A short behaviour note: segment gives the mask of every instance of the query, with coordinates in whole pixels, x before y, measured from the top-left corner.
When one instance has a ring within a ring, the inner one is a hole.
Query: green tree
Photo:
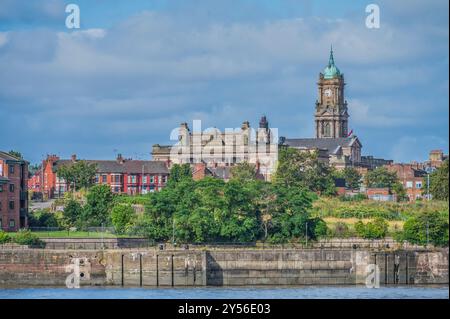
[[[449,240],[449,231],[448,214],[446,217],[435,211],[430,212],[424,212],[409,218],[405,223],[400,238],[414,244],[424,245],[428,242],[438,246],[448,246]]]
[[[28,223],[29,227],[58,227],[58,222],[56,218],[54,213],[53,213],[48,210],[39,210],[33,212],[29,214],[28,219]]]
[[[135,214],[134,210],[130,204],[121,204],[114,206],[111,211],[111,217],[112,223],[115,229],[118,234],[122,234],[125,233],[128,228],[132,225]]]
[[[350,189],[359,189],[360,187],[361,179],[361,175],[355,168],[351,167],[346,167],[345,169],[340,172],[339,176],[345,179],[346,187]]]
[[[97,170],[96,163],[89,163],[85,161],[77,161],[77,162],[67,165],[60,166],[57,171],[58,176],[62,178],[66,181],[69,190],[78,190],[82,188],[87,188],[93,185],[94,179]]]
[[[392,189],[392,188],[398,181],[398,179],[396,174],[397,173],[388,171],[385,167],[377,167],[376,169],[369,171],[366,175],[365,180],[366,184],[368,187],[379,188],[387,188]]]
[[[273,178],[274,183],[286,187],[300,187],[308,189],[311,191],[321,193],[325,195],[334,195],[336,191],[333,175],[333,169],[327,165],[319,161],[317,152],[309,152],[301,151],[293,148],[281,147],[279,153],[278,165]]]
[[[171,186],[183,180],[184,179],[192,179],[192,172],[191,168],[189,164],[174,164],[170,170],[170,173],[168,181],[168,186]]]
[[[81,220],[83,212],[83,209],[81,205],[78,201],[71,199],[69,200],[68,200],[64,208],[62,221],[63,221],[64,226],[67,228],[75,227]]]
[[[449,161],[448,159],[443,162],[442,166],[436,169],[430,176],[430,192],[433,199],[440,200],[449,201]]]
[[[256,168],[254,164],[251,164],[247,162],[241,162],[243,163],[239,163],[231,168],[231,179],[236,180],[242,182],[247,182],[252,181],[256,179]]]
[[[84,226],[95,226],[110,225],[110,215],[111,205],[113,200],[113,196],[110,187],[107,185],[94,185],[89,191],[86,197],[86,204],[83,208],[83,212],[81,220]]]

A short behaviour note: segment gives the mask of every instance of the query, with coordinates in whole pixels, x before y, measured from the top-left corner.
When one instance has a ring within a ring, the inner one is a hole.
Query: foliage
[[[134,210],[130,204],[120,204],[115,206],[114,206],[111,211],[111,217],[112,223],[116,231],[116,233],[120,234],[124,234],[128,228],[132,227],[133,218],[135,214]]]
[[[243,163],[239,163],[231,168],[231,179],[242,182],[248,182],[252,181],[256,179],[256,168],[254,164],[251,164],[247,162],[241,162]]]
[[[75,226],[79,223],[81,223],[82,213],[83,215],[83,209],[81,205],[78,201],[72,199],[68,201],[67,202],[64,209],[63,216],[62,220],[64,225],[66,228],[70,228]]]
[[[363,193],[358,193],[358,194],[351,196],[341,196],[337,197],[342,201],[347,202],[360,202],[368,199],[366,195]]]
[[[100,226],[105,225],[105,226],[110,224],[110,212],[112,207],[113,199],[113,195],[109,186],[107,185],[94,185],[89,191],[86,197],[86,204],[83,208],[83,211],[81,220],[84,226]]]
[[[93,185],[93,180],[95,176],[97,169],[95,163],[89,163],[85,161],[77,161],[77,162],[67,165],[60,166],[57,171],[58,176],[64,179],[68,185],[69,190],[78,190],[82,188],[87,188]]]
[[[359,236],[366,239],[380,239],[385,237],[387,233],[388,229],[388,225],[386,221],[382,218],[377,218],[373,221],[371,221],[365,224],[361,221],[358,221],[355,225],[355,230],[358,236]]]
[[[51,212],[47,209],[42,209],[44,210],[40,210],[30,213],[28,217],[28,223],[30,227],[58,227],[58,221],[54,213]]]
[[[333,169],[325,164],[319,161],[317,152],[308,152],[286,147],[282,147],[279,151],[278,165],[273,180],[275,184],[286,187],[298,187],[303,188],[326,195],[334,195],[336,191],[333,175]]]
[[[330,231],[332,237],[342,238],[346,238],[350,236],[350,232],[349,228],[347,224],[342,222],[337,222],[334,226],[334,228]]]
[[[361,180],[362,176],[361,175],[355,168],[351,167],[347,167],[340,171],[335,173],[336,178],[337,177],[344,178],[345,180],[346,187],[350,189],[359,189],[360,187]]]
[[[20,245],[39,246],[45,245],[44,244],[44,242],[39,239],[39,237],[35,234],[28,230],[24,230],[22,229],[17,232],[13,238],[14,242]]]
[[[403,227],[403,231],[401,234],[400,239],[416,244],[424,245],[427,244],[427,238],[430,244],[431,243],[437,246],[448,246],[449,236],[449,229],[448,214],[445,218],[443,214],[435,211],[430,212],[426,212],[410,218],[406,221]]]
[[[8,154],[18,159],[23,159],[23,157],[21,153],[17,151],[12,150],[8,152]]]
[[[376,188],[387,188],[391,189],[398,181],[396,172],[392,172],[388,171],[386,167],[377,167],[377,168],[368,172],[365,177],[365,180],[367,187]]]
[[[3,244],[10,242],[11,240],[10,236],[4,231],[0,230],[0,245]]]
[[[168,181],[168,185],[169,187],[185,179],[192,179],[192,172],[191,168],[189,164],[174,164],[170,170],[170,173]]]
[[[319,238],[328,237],[329,233],[330,235],[330,230],[327,225],[325,221],[320,218],[314,218],[316,219],[312,219],[312,228],[311,230],[314,235],[313,239],[314,238]]]
[[[410,217],[427,211],[433,211],[435,210],[445,212],[448,216],[449,208],[449,203],[444,201],[401,202],[383,202],[370,200],[354,201],[343,201],[338,198],[326,198],[322,197],[313,202],[313,207],[312,212],[313,216],[324,217],[349,218],[357,218],[361,219],[366,218],[372,218],[381,217],[387,220],[405,220]]]
[[[439,200],[443,200],[448,201],[449,199],[449,161],[448,159],[443,162],[442,166],[436,169],[430,176],[430,192],[433,199]]]

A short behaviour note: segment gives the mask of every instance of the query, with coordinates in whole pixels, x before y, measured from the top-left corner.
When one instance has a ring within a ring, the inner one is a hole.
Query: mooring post
[[[156,286],[159,286],[159,256],[157,253],[156,258]]]
[[[173,288],[174,284],[174,256],[172,253],[171,258],[171,285]]]
[[[122,253],[121,258],[121,286],[124,286],[124,256]]]
[[[143,283],[143,278],[142,263],[142,253],[139,255],[140,259],[140,287],[142,287]]]

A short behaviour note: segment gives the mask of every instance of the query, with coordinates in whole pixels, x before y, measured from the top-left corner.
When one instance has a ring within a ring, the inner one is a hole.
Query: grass
[[[33,231],[33,235],[34,234],[41,238],[117,238],[134,237],[139,238],[139,236],[120,235],[114,234],[107,232],[97,232],[77,231],[73,231],[67,232],[69,231],[60,230],[62,231]],[[16,233],[12,232],[7,234],[11,236],[11,237],[15,237]]]
[[[349,230],[354,230],[354,224],[359,221],[366,223],[373,220],[374,219],[366,218],[361,219],[355,218],[344,218],[328,217],[323,218],[329,228],[334,228],[334,225],[339,222],[347,224],[349,228]],[[395,231],[402,230],[404,222],[405,221],[387,221],[388,225],[389,225],[388,232],[390,233],[394,233]]]

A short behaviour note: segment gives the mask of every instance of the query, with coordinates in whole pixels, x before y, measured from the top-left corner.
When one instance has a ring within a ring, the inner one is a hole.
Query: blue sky
[[[266,114],[271,126],[279,128],[279,135],[290,137],[313,137],[313,116],[318,74],[328,62],[329,46],[333,44],[336,64],[346,77],[346,95],[350,111],[350,126],[363,142],[363,154],[403,161],[425,160],[430,149],[442,149],[448,153],[449,101],[448,2],[444,0],[349,1],[253,0],[155,0],[151,1],[97,0],[64,1],[60,0],[0,0],[0,130],[0,150],[20,150],[29,161],[38,162],[47,154],[54,153],[66,158],[75,152],[81,158],[112,159],[118,151],[128,157],[148,159],[153,143],[169,143],[170,131],[182,122],[201,118],[204,127],[238,127],[246,119],[255,127],[260,116]],[[68,2],[78,4],[81,12],[81,29],[74,31],[65,28],[65,6]],[[366,29],[366,5],[373,2],[380,6],[381,29]]]

